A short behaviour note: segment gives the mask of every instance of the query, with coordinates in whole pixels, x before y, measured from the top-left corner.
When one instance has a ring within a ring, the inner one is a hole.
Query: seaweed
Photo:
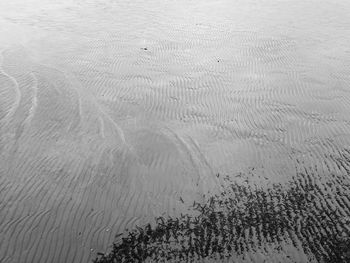
[[[142,227],[137,227],[125,235],[121,241],[114,243],[111,251],[105,254],[101,252],[93,263],[130,262],[191,262],[204,259],[215,261],[226,260],[245,253],[262,246],[267,243],[279,244],[284,238],[291,240],[298,246],[297,239],[302,246],[303,251],[319,262],[350,262],[350,237],[349,224],[342,222],[340,212],[326,205],[322,206],[316,204],[321,193],[316,184],[308,183],[302,185],[296,180],[292,181],[287,188],[277,184],[268,189],[264,189],[235,183],[227,176],[223,178],[226,183],[224,190],[218,194],[208,197],[205,203],[193,202],[192,209],[197,215],[187,214],[182,214],[178,217],[159,217],[155,219],[155,226],[148,224]],[[299,175],[308,178],[305,174]]]

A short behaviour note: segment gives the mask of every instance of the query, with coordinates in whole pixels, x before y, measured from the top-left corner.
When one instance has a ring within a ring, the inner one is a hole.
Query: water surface
[[[244,0],[191,0],[139,1],[101,0],[15,0],[0,2],[0,240],[0,262],[88,262],[100,251],[105,251],[113,240],[115,234],[149,221],[160,214],[179,215],[195,200],[201,201],[203,196],[221,189],[222,183],[216,174],[228,174],[239,185],[269,189],[278,186],[288,191],[296,184],[300,191],[309,191],[308,184],[317,189],[311,208],[292,220],[303,222],[305,213],[323,210],[337,214],[339,231],[348,237],[350,228],[350,161],[349,157],[350,127],[350,2],[343,0],[302,1]],[[283,253],[301,256],[295,262],[305,262],[309,260],[300,246],[296,251],[298,236],[298,222],[295,222],[295,241],[287,240]],[[328,228],[314,223],[314,237]]]

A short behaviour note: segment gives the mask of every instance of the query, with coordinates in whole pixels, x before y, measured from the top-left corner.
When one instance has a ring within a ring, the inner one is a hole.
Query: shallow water
[[[176,216],[195,200],[201,201],[204,195],[218,191],[223,186],[216,173],[231,175],[237,184],[268,189],[277,185],[289,191],[291,185],[305,192],[310,184],[317,189],[309,213],[319,210],[336,213],[341,231],[348,237],[350,229],[350,161],[349,157],[350,123],[350,1],[327,1],[219,0],[111,1],[103,0],[26,1],[15,0],[0,2],[0,241],[0,262],[88,262],[100,251],[105,251],[113,240],[116,233],[151,220],[159,214]],[[283,253],[290,251],[296,262],[307,262],[306,252],[287,241]],[[317,231],[333,231],[315,225],[312,235],[317,236]],[[297,240],[299,229],[296,221],[295,234]],[[302,213],[295,221],[305,220]]]

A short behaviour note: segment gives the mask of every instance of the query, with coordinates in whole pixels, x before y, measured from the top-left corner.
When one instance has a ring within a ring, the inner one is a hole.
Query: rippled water
[[[169,0],[131,1],[109,0],[15,0],[0,2],[0,241],[0,262],[88,262],[100,251],[105,251],[114,239],[114,235],[128,228],[148,222],[160,214],[175,216],[184,211],[194,200],[203,202],[203,196],[219,191],[224,185],[215,174],[227,174],[241,187],[269,189],[277,188],[289,194],[292,189],[313,195],[308,209],[301,209],[296,198],[284,202],[291,214],[282,218],[292,226],[281,248],[272,248],[259,241],[260,253],[292,255],[297,263],[310,260],[298,242],[307,236],[319,237],[339,230],[339,234],[349,238],[350,223],[350,2],[343,0],[287,0],[283,1],[263,0]],[[335,224],[333,228],[318,223],[317,217],[310,221],[308,213],[330,218]],[[327,256],[328,250],[320,245],[316,250]],[[300,230],[304,224],[311,225],[305,233]],[[251,226],[253,230],[264,228],[262,224]]]

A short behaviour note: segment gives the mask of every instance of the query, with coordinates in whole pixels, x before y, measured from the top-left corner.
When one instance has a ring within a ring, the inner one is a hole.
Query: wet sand
[[[345,236],[349,234],[349,192],[350,93],[350,33],[350,4],[345,1],[225,1],[95,1],[69,0],[59,1],[16,0],[0,4],[0,241],[0,262],[87,262],[95,257],[98,251],[106,251],[117,233],[151,221],[158,215],[178,216],[195,201],[204,202],[203,196],[222,190],[222,183],[216,174],[231,175],[236,184],[269,190],[277,186],[288,192],[292,186],[303,192],[309,192],[308,184],[317,189],[309,211],[325,211],[325,216],[334,213]],[[310,218],[290,208],[301,217],[292,216],[296,237],[318,236],[319,226],[312,220],[313,232],[298,234],[298,224]],[[300,255],[306,254],[287,238],[285,251],[299,249]]]

